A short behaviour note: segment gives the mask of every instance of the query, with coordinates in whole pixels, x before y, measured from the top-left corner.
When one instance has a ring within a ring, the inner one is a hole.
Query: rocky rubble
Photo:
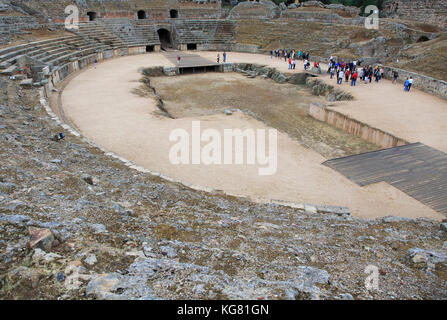
[[[324,96],[327,100],[331,102],[336,101],[348,101],[354,99],[352,95],[337,88],[334,88],[334,86],[326,84],[323,80],[316,78],[309,78],[306,80],[306,84],[310,89],[312,94],[318,96]]]
[[[363,220],[344,215],[313,213],[276,204],[256,204],[248,200],[197,191],[129,168],[83,140],[66,132],[65,139],[55,142],[50,138],[64,130],[52,121],[40,106],[38,93],[33,89],[23,89],[0,78],[1,99],[0,105],[0,298],[6,299],[315,299],[447,299],[445,257],[447,246],[447,233],[440,223],[423,219],[414,220],[392,218],[373,220]],[[365,288],[366,269],[371,264],[379,269],[379,290],[369,290]]]
[[[260,76],[266,79],[271,79],[278,83],[286,83],[286,82],[297,85],[306,85],[306,79],[311,76],[306,73],[296,73],[288,76],[274,68],[267,67],[262,65],[242,63],[238,63],[233,66],[234,71],[245,74],[249,78],[255,78],[256,76]]]

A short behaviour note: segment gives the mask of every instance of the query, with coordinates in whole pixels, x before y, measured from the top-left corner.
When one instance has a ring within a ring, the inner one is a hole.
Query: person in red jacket
[[[354,71],[354,72],[351,77],[351,86],[356,86],[356,82],[358,75],[357,76],[357,71]]]
[[[349,80],[350,72],[351,71],[347,68],[345,72],[345,82],[348,82]]]

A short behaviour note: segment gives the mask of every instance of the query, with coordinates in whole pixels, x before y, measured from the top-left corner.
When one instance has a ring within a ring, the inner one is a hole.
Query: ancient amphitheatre
[[[288,6],[268,1],[242,2],[235,6],[219,1],[106,1],[102,6],[89,1],[1,1],[4,40],[0,50],[3,98],[0,127],[3,137],[0,199],[1,269],[0,293],[4,299],[155,299],[446,299],[447,140],[446,27],[447,6],[442,1],[422,10],[416,1],[385,1],[378,30],[367,29],[359,8],[309,1]],[[278,129],[277,172],[270,176],[260,176],[256,165],[175,165],[169,161],[170,133],[179,127],[191,133],[192,121],[200,121],[203,129]],[[384,77],[377,83],[338,84],[326,73],[330,55],[338,61],[357,61],[384,69]],[[305,71],[300,58],[292,71],[283,57],[270,56],[277,48],[309,52],[309,61],[320,63],[321,75],[315,67]],[[380,268],[380,289],[371,290],[359,285],[369,264]],[[80,16],[79,29],[65,29],[66,5],[77,5]],[[411,92],[404,92],[402,82],[411,76],[414,80]],[[398,83],[392,83],[393,71],[399,71]],[[51,138],[61,132],[66,136],[58,142]]]

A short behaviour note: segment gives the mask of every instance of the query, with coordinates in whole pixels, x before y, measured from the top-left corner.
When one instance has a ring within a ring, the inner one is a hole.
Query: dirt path
[[[191,133],[191,124],[193,120],[201,120],[202,130],[210,128],[219,130],[237,128],[268,129],[264,124],[240,113],[236,113],[229,117],[221,114],[193,118],[167,119],[153,114],[157,109],[153,100],[133,93],[140,87],[140,75],[138,68],[172,64],[160,54],[155,53],[144,55],[119,58],[102,63],[95,69],[86,70],[71,80],[61,96],[66,116],[75,124],[84,135],[105,148],[118,154],[142,166],[180,180],[190,183],[220,189],[234,194],[247,195],[257,199],[274,199],[308,203],[349,206],[354,216],[372,218],[380,216],[393,215],[412,217],[428,217],[440,220],[443,216],[394,188],[384,183],[361,188],[331,169],[321,165],[325,159],[314,151],[305,148],[284,134],[278,133],[278,170],[274,176],[258,176],[258,165],[172,165],[169,160],[169,151],[173,144],[168,138],[172,130],[180,127]],[[236,54],[230,53],[229,60],[261,63],[271,58],[260,55]],[[286,72],[287,68],[278,61],[271,64]],[[204,52],[202,56],[207,57],[217,54]]]

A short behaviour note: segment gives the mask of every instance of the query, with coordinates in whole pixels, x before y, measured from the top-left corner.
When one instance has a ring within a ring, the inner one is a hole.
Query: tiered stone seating
[[[180,43],[194,43],[199,44],[199,43],[222,44],[230,42],[233,38],[234,34],[234,25],[232,21],[218,20],[183,20],[179,21],[176,21],[174,25],[177,33],[177,41]]]
[[[104,23],[100,21],[94,21],[92,22],[80,23],[78,34],[86,36],[103,44],[108,45],[115,48],[120,48],[128,46],[125,41],[120,38],[119,36],[108,30],[104,27]]]
[[[0,16],[0,34],[5,35],[17,32],[19,34],[22,30],[35,28],[39,25],[35,17],[31,16],[20,15],[16,16],[12,15],[8,15],[4,16]]]
[[[103,50],[111,49],[111,47],[96,43],[91,40],[80,37],[76,35],[50,39],[25,44],[7,48],[0,51],[0,64],[1,74],[6,75],[10,75],[17,71],[18,68],[16,64],[19,58],[26,56],[51,66],[56,67],[67,62],[72,58],[85,56]]]
[[[64,37],[62,38],[50,39],[37,42],[29,43],[8,48],[0,51],[0,67],[3,71],[0,73],[8,75],[11,74],[17,70],[17,66],[14,66],[19,58],[26,56],[38,55],[39,54],[46,53],[46,48],[53,49],[59,47],[62,43],[62,41],[67,40],[74,37]]]
[[[117,36],[125,42],[129,46],[142,46],[147,45],[147,41],[141,32],[136,32],[134,25],[131,20],[118,18],[119,19],[107,19],[103,21],[104,27],[107,30],[111,32]]]
[[[235,27],[233,22],[227,21],[219,21],[218,24],[217,32],[215,35],[214,43],[227,43],[233,40],[233,39],[235,32]]]
[[[103,21],[97,21],[85,23],[81,23],[78,31],[74,31],[72,36],[50,39],[16,46],[0,50],[0,73],[4,75],[13,75],[18,69],[16,63],[19,58],[26,56],[54,68],[69,62],[73,58],[87,56],[99,51],[109,50],[113,48],[122,48],[134,46],[142,46],[159,45],[160,41],[156,29],[163,26],[158,21],[156,26],[153,21],[147,20],[132,21],[128,19],[110,19]],[[223,20],[177,20],[170,23],[165,22],[168,29],[173,22],[174,32],[173,37],[178,44],[225,44],[232,41],[234,33],[234,22]]]
[[[146,45],[159,45],[160,41],[157,33],[156,28],[153,21],[147,20],[138,20],[133,22],[135,33],[140,39],[144,39]]]

